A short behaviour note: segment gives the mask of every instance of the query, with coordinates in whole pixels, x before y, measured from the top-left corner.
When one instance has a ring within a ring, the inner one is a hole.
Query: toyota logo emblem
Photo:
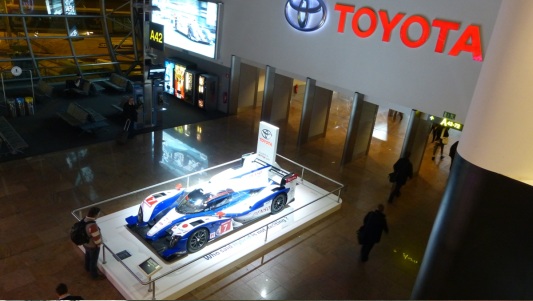
[[[326,20],[327,10],[325,3],[321,0],[288,0],[285,9],[285,16],[289,24],[296,29],[300,31],[309,32],[317,30],[323,26]]]
[[[271,131],[267,129],[263,129],[261,133],[262,137],[267,140],[271,140],[270,139],[272,135]]]

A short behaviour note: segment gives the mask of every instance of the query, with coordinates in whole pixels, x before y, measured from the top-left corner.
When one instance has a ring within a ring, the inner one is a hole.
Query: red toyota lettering
[[[375,12],[371,9],[367,7],[364,7],[356,11],[352,19],[352,28],[355,34],[360,37],[362,38],[366,38],[370,36],[375,32],[377,25],[377,17]],[[367,15],[370,19],[370,24],[369,28],[365,30],[361,30],[359,26],[359,19],[360,19],[362,15]]]
[[[389,20],[387,11],[381,10],[380,9],[379,14],[380,18],[384,32],[383,33],[382,41],[386,42],[390,42],[391,34],[393,29],[398,25],[401,20],[405,15],[406,14],[400,13],[396,14],[392,20],[390,22]]]
[[[345,32],[344,31],[346,20],[347,13],[354,13],[355,9],[355,6],[351,6],[340,4],[336,3],[338,4],[335,4],[335,10],[339,11],[340,13],[338,27],[337,31],[341,33]]]
[[[443,53],[447,39],[449,31],[452,30],[456,31],[460,28],[460,24],[456,22],[455,22],[436,19],[432,22],[432,26],[440,29],[439,32],[435,49],[435,52],[442,53]]]
[[[400,34],[401,39],[404,44],[405,45],[410,48],[417,48],[425,44],[429,38],[431,30],[428,21],[424,18],[420,16],[411,16],[406,19],[401,27]],[[422,33],[418,40],[411,40],[409,36],[409,27],[414,23],[418,23],[422,29]]]
[[[477,61],[482,61],[483,59],[479,26],[469,25],[457,41],[451,50],[450,49],[449,55],[453,56],[457,56],[461,52],[463,51],[472,53],[472,58]]]
[[[374,34],[378,25],[379,20],[383,29],[382,42],[390,42],[392,33],[397,26],[404,20],[399,30],[400,39],[405,46],[411,48],[417,48],[426,44],[431,35],[432,27],[438,30],[438,35],[435,46],[434,52],[439,53],[444,52],[450,31],[459,31],[461,23],[439,19],[435,19],[430,23],[425,17],[418,15],[413,15],[405,19],[405,13],[398,13],[390,20],[387,10],[379,10],[378,14],[371,8],[365,7],[355,10],[356,6],[336,3],[334,9],[340,13],[337,31],[340,33],[344,33],[346,25],[348,14],[352,14],[351,26],[355,35],[361,38],[367,38]],[[456,56],[463,52],[469,52],[474,60],[479,61],[483,61],[483,56],[480,30],[479,26],[470,24],[466,27],[447,55]],[[409,37],[409,31],[412,26],[419,26],[421,30],[420,36],[416,38]],[[361,29],[359,25],[360,20],[363,16],[367,16],[371,22],[367,29]]]

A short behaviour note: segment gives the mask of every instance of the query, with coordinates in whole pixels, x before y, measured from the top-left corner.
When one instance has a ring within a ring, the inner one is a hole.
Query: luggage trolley
[[[34,111],[33,104],[33,99],[35,99],[35,94],[33,80],[33,75],[31,70],[23,70],[18,66],[14,66],[8,71],[4,71],[0,72],[0,77],[2,84],[2,89],[4,98],[4,102],[0,107],[1,108],[6,110],[6,112],[2,112],[14,117],[17,116],[16,112],[18,108],[19,116],[25,116],[27,111],[29,115],[33,115]],[[14,100],[8,100],[6,95],[4,81],[4,74],[8,73],[15,77],[22,75],[26,71],[29,75],[32,93],[31,98],[31,106],[27,98],[30,96],[24,97],[18,97]],[[15,108],[15,112],[11,109],[13,104]]]

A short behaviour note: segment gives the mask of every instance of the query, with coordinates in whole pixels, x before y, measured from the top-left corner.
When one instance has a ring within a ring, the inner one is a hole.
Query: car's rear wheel
[[[282,194],[278,194],[272,201],[271,208],[271,213],[274,214],[275,214],[283,210],[286,204],[287,199],[287,195],[284,193],[280,193]]]
[[[209,235],[209,234],[208,230],[204,228],[201,228],[194,231],[189,238],[187,242],[187,249],[189,253],[193,253],[198,251],[204,248],[208,241]]]

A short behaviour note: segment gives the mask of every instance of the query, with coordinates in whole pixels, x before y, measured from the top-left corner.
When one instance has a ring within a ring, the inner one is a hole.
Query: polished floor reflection
[[[282,127],[278,150],[280,154],[344,184],[345,188],[341,195],[343,202],[342,209],[278,245],[254,260],[235,266],[225,274],[185,295],[183,299],[406,299],[410,296],[447,179],[450,157],[431,161],[432,146],[429,142],[419,174],[402,189],[402,195],[386,208],[390,231],[372,251],[368,263],[358,261],[359,249],[354,235],[365,214],[379,203],[385,203],[390,189],[387,177],[400,152],[409,116],[394,121],[388,115],[388,108],[379,110],[369,155],[341,168],[339,164],[346,132],[344,116],[334,116],[333,106],[326,138],[314,140],[301,147],[296,146],[298,115],[291,112],[291,119]],[[163,144],[172,137],[177,137],[203,156],[199,163],[212,166],[238,158],[241,154],[255,150],[260,110],[243,111],[237,115],[179,128],[165,130],[165,134],[151,133],[136,136],[124,146],[109,142],[0,164],[0,198],[2,206],[0,213],[0,295],[5,299],[56,299],[54,288],[60,282],[68,283],[71,293],[81,295],[86,299],[123,299],[108,280],[93,281],[84,270],[82,253],[69,241],[68,231],[74,220],[70,212],[75,209],[179,176],[182,168],[195,168],[178,157],[171,157],[181,163],[179,168],[170,168],[162,163],[165,150],[152,142],[161,139]],[[450,144],[458,138],[458,133],[452,133]]]

